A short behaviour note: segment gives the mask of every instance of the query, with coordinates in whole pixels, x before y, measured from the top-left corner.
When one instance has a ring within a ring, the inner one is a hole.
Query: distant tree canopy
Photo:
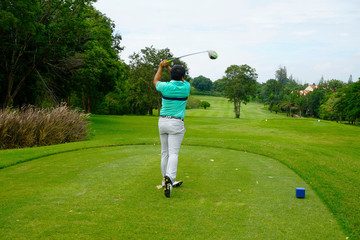
[[[332,89],[330,90],[336,91],[343,87],[345,84],[345,83],[339,80],[333,79],[328,81],[322,80],[321,79],[318,85],[321,88],[328,89]]]
[[[269,110],[277,112],[280,111],[286,112],[287,116],[303,116],[314,117],[331,120],[342,121],[346,120],[350,123],[355,124],[359,124],[360,110],[359,103],[360,101],[359,96],[360,80],[354,83],[352,80],[352,75],[350,75],[348,83],[335,79],[325,80],[322,76],[316,89],[312,91],[300,94],[300,90],[304,90],[308,85],[308,84],[303,85],[299,84],[293,79],[287,78],[286,67],[280,67],[280,69],[275,72],[275,79],[269,79],[266,83],[258,84],[257,94],[260,101],[269,106]]]
[[[220,79],[219,79],[213,82],[212,85],[212,89],[217,92],[224,92],[225,90],[225,82],[224,78]]]
[[[289,76],[291,77],[287,77],[287,70],[285,66],[283,67],[280,66],[278,70],[276,70],[275,75],[275,79],[285,88],[294,89],[298,86],[297,82],[294,79],[292,75]]]
[[[208,78],[205,77],[201,75],[199,76],[194,78],[191,83],[195,88],[201,91],[210,91],[212,87],[212,81]]]
[[[287,77],[287,71],[285,66],[283,67],[280,66],[278,70],[276,70],[275,75],[276,80],[279,81],[280,84],[283,85],[288,84],[286,83],[290,80]]]
[[[70,1],[54,0],[50,1],[30,0],[3,0],[0,4],[0,52],[2,56],[0,60],[0,101],[3,108],[12,105],[17,106],[26,103],[41,105],[46,101],[57,104],[61,101],[72,102],[77,98],[84,109],[90,111],[91,107],[99,103],[106,93],[112,89],[117,79],[125,71],[125,66],[118,58],[118,54],[122,49],[120,45],[121,36],[114,33],[114,23],[91,5],[95,1],[89,0],[76,0]]]
[[[17,107],[27,104],[46,107],[59,105],[61,101],[89,112],[103,114],[153,114],[153,109],[161,109],[161,95],[155,90],[152,81],[161,60],[173,57],[168,48],[158,49],[147,47],[130,56],[130,63],[126,64],[119,58],[123,47],[119,45],[122,39],[120,35],[115,33],[114,22],[93,7],[94,0],[0,0],[0,108]],[[358,124],[360,115],[359,98],[360,81],[354,82],[352,74],[346,83],[337,79],[325,80],[321,77],[317,88],[310,92],[303,92],[309,84],[301,85],[288,73],[285,66],[281,66],[275,71],[274,78],[262,83],[256,83],[257,75],[254,69],[247,65],[231,65],[226,69],[224,77],[213,82],[203,75],[196,77],[192,80],[193,91],[197,94],[208,94],[227,97],[234,103],[235,116],[240,117],[241,103],[247,104],[251,96],[269,106],[269,110],[284,112],[289,116],[307,116],[339,121],[347,121],[353,124]],[[170,75],[165,69],[161,81],[170,81]],[[201,104],[197,101],[191,101],[189,109]],[[181,64],[187,69],[186,64],[177,59],[171,64]],[[186,75],[186,81],[191,79]]]

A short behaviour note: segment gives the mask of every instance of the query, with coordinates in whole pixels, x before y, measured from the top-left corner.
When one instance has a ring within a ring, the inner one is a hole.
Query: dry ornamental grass
[[[35,146],[40,146],[64,143],[84,140],[87,136],[88,132],[87,128],[89,115],[81,113],[78,111],[70,109],[67,105],[63,104],[55,108],[49,108],[43,109],[32,106],[27,106],[20,109],[6,109],[0,110],[0,149],[15,148],[19,148]]]

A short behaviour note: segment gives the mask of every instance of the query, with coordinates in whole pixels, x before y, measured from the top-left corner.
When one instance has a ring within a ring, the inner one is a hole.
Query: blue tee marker
[[[305,198],[305,188],[296,188],[296,197],[299,198]]]

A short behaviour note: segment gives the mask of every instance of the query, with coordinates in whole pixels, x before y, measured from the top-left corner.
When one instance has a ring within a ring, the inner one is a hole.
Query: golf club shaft
[[[202,52],[198,52],[185,55],[178,57],[168,60],[167,59],[167,63],[172,61],[178,59],[189,56],[202,53],[209,52],[207,51],[200,51]]]

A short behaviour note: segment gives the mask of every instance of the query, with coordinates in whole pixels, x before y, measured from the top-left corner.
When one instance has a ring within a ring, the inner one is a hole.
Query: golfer
[[[185,127],[184,122],[187,99],[190,93],[190,84],[186,81],[184,81],[185,71],[184,66],[176,65],[171,69],[165,59],[160,64],[153,82],[157,91],[161,92],[162,96],[162,106],[158,123],[161,145],[161,170],[163,178],[162,184],[164,188],[164,195],[169,198],[171,194],[173,186],[175,187],[181,185],[183,181],[175,182],[177,172],[178,158],[180,148],[185,131]],[[161,75],[164,68],[171,72],[171,82],[161,82]]]

